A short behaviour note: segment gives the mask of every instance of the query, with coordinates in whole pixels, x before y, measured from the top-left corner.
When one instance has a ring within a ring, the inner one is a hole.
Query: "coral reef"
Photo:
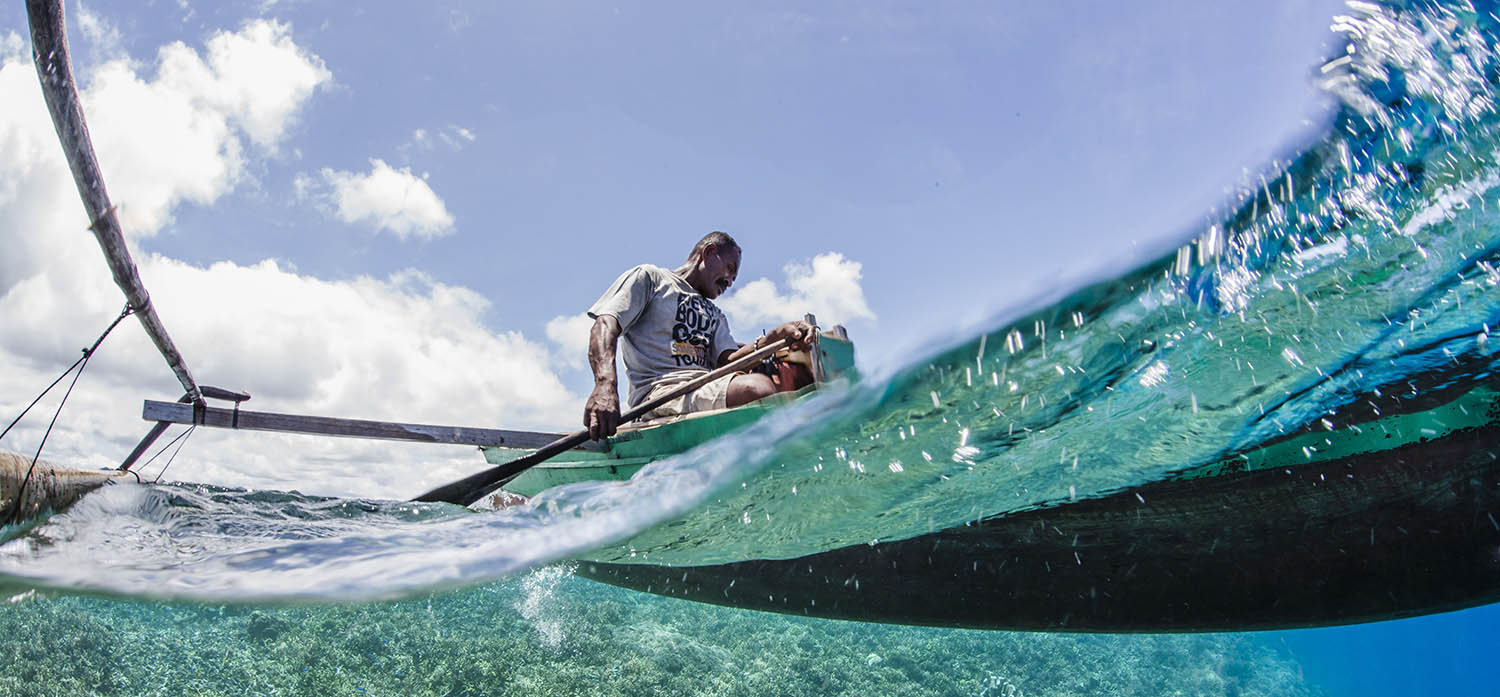
[[[1282,697],[1313,694],[1288,660],[1249,635],[1078,636],[949,630],[808,619],[721,608],[633,593],[573,577],[554,568],[503,583],[400,602],[344,606],[276,607],[173,605],[40,593],[21,594],[0,608],[0,693],[18,697],[62,695],[410,695],[445,697],[492,695],[844,695],[1046,697],[1096,695]]]

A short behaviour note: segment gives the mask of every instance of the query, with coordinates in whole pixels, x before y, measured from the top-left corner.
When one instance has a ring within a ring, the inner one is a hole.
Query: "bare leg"
[[[733,376],[729,384],[726,396],[726,406],[734,407],[758,400],[775,393],[775,386],[770,377],[759,373],[750,373]]]

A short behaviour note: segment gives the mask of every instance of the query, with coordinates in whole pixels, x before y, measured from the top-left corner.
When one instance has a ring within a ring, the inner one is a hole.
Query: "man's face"
[[[736,249],[710,246],[705,252],[701,268],[702,272],[702,287],[696,289],[709,299],[717,298],[729,289],[736,278],[740,263],[741,253]]]

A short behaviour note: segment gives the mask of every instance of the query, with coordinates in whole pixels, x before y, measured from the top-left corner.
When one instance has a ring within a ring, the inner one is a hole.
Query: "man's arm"
[[[742,345],[737,349],[721,351],[718,361],[718,366],[722,366],[749,354],[764,346],[782,339],[791,339],[791,349],[799,350],[807,348],[813,336],[815,329],[805,321],[797,320],[785,323],[774,328],[754,342]]]
[[[585,405],[584,424],[593,440],[614,435],[620,422],[620,414],[615,357],[617,344],[621,331],[618,319],[611,315],[600,315],[595,320],[590,335],[588,357],[595,383],[594,389]]]

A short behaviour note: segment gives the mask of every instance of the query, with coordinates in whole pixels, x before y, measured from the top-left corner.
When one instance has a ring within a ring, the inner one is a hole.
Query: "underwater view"
[[[872,695],[1311,695],[1295,664],[1264,640],[1236,635],[1110,637],[983,632],[826,621],[720,608],[620,590],[576,578],[564,567],[553,567],[509,581],[455,593],[366,606],[271,607],[133,604],[79,596],[14,598],[3,611],[5,672],[0,687],[8,695],[308,694],[313,695]]]
[[[1500,385],[1492,326],[1500,326],[1500,20],[1490,2],[1353,2],[1332,26],[1342,42],[1313,78],[1338,102],[1330,127],[1167,255],[1014,303],[978,328],[933,341],[916,358],[837,381],[740,429],[650,464],[626,481],[568,483],[501,510],[161,481],[104,486],[65,509],[5,527],[0,548],[0,695],[559,695],[584,694],[1064,696],[1493,694],[1497,676],[1485,651],[1500,640]]]

